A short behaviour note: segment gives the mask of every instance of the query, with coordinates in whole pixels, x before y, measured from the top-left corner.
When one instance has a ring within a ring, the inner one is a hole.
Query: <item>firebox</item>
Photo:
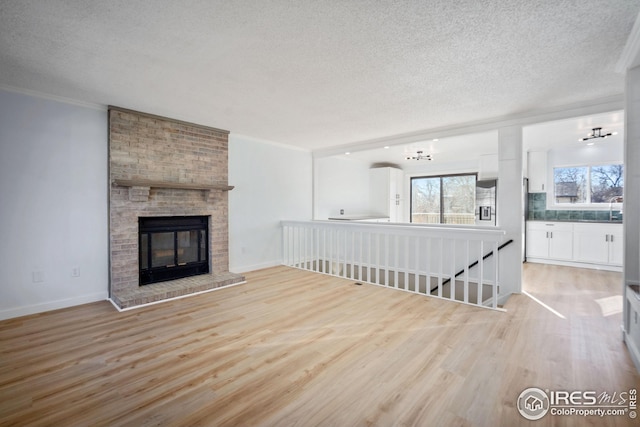
[[[140,285],[143,285],[209,273],[209,249],[208,228],[209,218],[205,216],[190,216],[186,217],[139,217],[139,257]]]

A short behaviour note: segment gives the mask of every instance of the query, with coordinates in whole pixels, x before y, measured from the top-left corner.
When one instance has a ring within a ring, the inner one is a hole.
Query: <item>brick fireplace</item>
[[[228,131],[193,124],[110,106],[109,113],[110,220],[110,299],[122,309],[244,282],[243,276],[228,272],[228,191],[233,189],[228,183]],[[141,250],[139,232],[139,219],[155,217],[204,217],[208,224],[208,273],[143,285],[140,280],[140,262]]]

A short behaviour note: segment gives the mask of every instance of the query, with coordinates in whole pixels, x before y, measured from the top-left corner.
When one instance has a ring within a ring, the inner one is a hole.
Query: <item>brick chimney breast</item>
[[[109,107],[110,233],[110,297],[121,309],[214,289],[223,286],[244,282],[243,276],[229,272],[228,227],[228,182],[228,131],[193,124],[115,107]],[[140,286],[139,273],[138,217],[209,216],[209,274]]]

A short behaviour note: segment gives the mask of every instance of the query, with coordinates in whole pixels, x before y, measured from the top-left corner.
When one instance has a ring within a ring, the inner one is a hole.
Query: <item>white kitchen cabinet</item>
[[[574,260],[578,262],[583,262],[599,264],[616,265],[621,266],[623,261],[622,253],[623,249],[623,233],[621,224],[583,224],[579,223],[574,225],[574,247],[575,253]]]
[[[546,185],[547,177],[547,151],[530,151],[528,154],[528,165],[529,192],[543,192],[547,191]]]
[[[569,223],[530,222],[527,225],[527,257],[536,258],[562,260],[570,261],[573,257],[573,224]]]
[[[538,258],[549,258],[549,253],[548,230],[547,230],[532,226],[531,223],[527,224],[526,247],[527,257]]]
[[[600,268],[619,271],[623,263],[623,233],[622,224],[591,223],[549,222],[528,221],[527,226],[526,245],[528,261],[592,268]]]
[[[609,247],[609,264],[617,266],[622,266],[624,258],[623,253],[623,235],[624,237],[622,224],[614,225],[615,229],[611,231],[611,235]]]
[[[389,222],[404,222],[403,210],[405,196],[404,185],[404,174],[401,169],[389,167],[370,168],[370,195],[371,213],[389,218]]]

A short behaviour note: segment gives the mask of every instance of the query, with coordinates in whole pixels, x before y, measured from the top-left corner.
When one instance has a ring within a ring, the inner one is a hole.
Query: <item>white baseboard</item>
[[[65,308],[88,303],[107,300],[109,294],[105,291],[76,297],[53,301],[25,306],[2,310],[0,310],[0,320],[4,320],[38,313]]]
[[[545,264],[565,266],[591,269],[609,271],[620,272],[624,269],[620,266],[597,264],[580,262],[546,259],[530,257],[527,257],[527,262]]]

